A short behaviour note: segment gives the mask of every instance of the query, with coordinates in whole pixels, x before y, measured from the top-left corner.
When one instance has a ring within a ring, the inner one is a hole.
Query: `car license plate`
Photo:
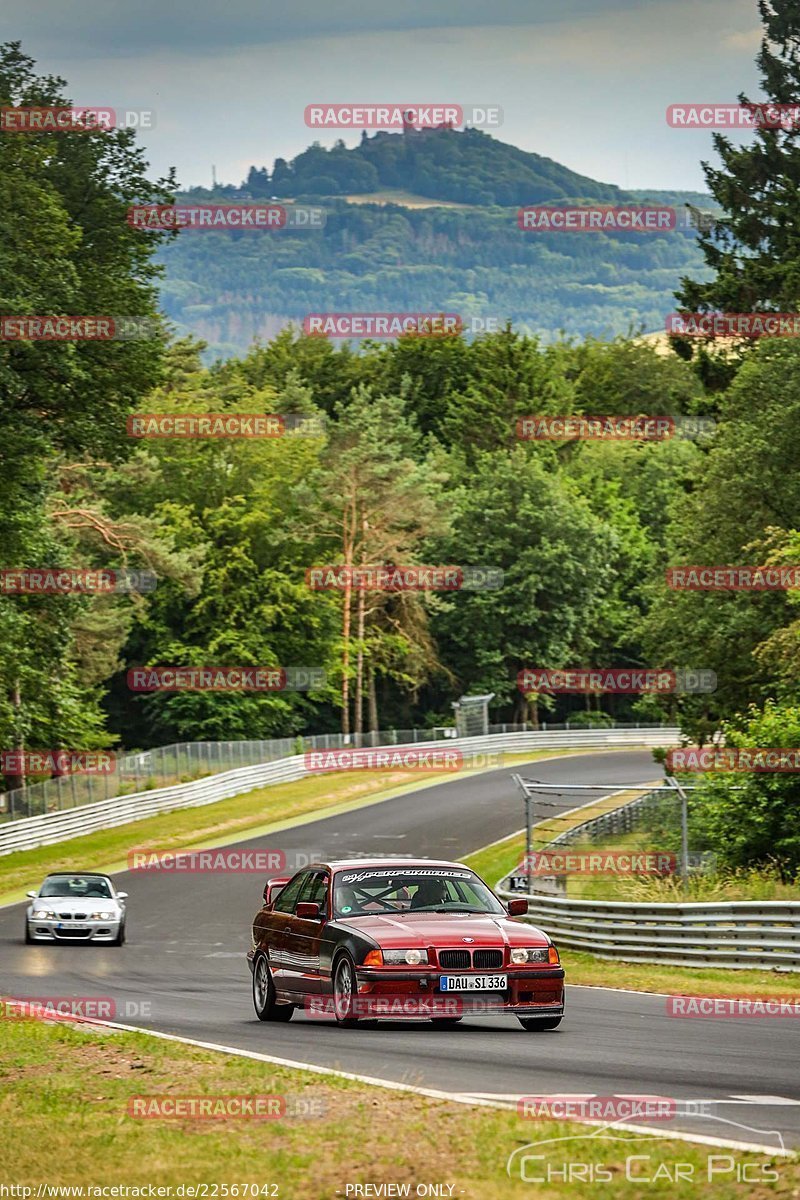
[[[439,978],[440,991],[475,991],[506,990],[508,985],[507,975],[444,975]]]

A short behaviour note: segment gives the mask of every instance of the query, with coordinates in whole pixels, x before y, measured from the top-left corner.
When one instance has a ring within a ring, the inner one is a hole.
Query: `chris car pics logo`
[[[715,1145],[712,1149],[699,1145],[696,1155],[680,1154],[663,1141],[663,1133],[625,1126],[621,1118],[585,1133],[538,1139],[516,1149],[509,1155],[506,1165],[507,1175],[524,1183],[546,1185],[550,1189],[562,1189],[563,1196],[573,1195],[576,1184],[607,1184],[616,1181],[642,1186],[679,1187],[697,1187],[697,1195],[706,1194],[715,1186],[727,1183],[762,1185],[779,1181],[780,1172],[772,1157],[786,1154],[783,1137],[778,1130],[759,1129],[710,1113],[699,1111],[693,1115],[702,1123],[702,1133],[720,1142],[741,1143],[762,1147],[771,1158],[763,1162],[763,1156]],[[634,1116],[626,1119],[642,1120]]]

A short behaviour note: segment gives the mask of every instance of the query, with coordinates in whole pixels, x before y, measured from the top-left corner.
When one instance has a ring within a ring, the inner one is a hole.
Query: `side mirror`
[[[36,899],[38,894],[36,891],[28,891],[27,893],[26,891],[26,896],[31,899]]]
[[[529,905],[528,899],[524,898],[516,898],[508,901],[507,908],[510,916],[521,916],[527,914]]]
[[[319,903],[315,902],[301,902],[297,904],[295,914],[299,919],[317,920],[321,920],[321,907]]]
[[[128,898],[128,893],[123,891],[115,893],[118,900],[123,900]]]

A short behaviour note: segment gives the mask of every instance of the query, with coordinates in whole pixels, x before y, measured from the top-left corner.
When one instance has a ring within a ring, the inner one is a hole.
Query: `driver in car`
[[[445,882],[438,878],[426,878],[421,881],[411,901],[411,910],[420,908],[437,907],[448,903],[448,896]]]

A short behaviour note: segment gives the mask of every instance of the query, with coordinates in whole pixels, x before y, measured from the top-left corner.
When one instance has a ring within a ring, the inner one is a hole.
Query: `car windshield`
[[[102,878],[89,876],[59,876],[46,879],[43,884],[39,894],[43,898],[111,898],[112,894],[108,881]]]
[[[336,916],[345,917],[388,914],[401,915],[421,912],[476,913],[504,914],[505,910],[487,886],[469,869],[410,867],[386,868],[365,868],[337,872],[334,884],[334,911]]]

